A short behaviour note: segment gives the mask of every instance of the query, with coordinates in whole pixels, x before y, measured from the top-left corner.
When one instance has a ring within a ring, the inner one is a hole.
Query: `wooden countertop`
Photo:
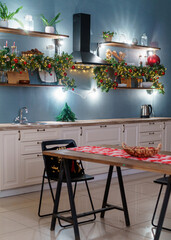
[[[33,123],[29,123],[28,125],[19,124],[7,123],[1,123],[0,126],[0,131],[16,130],[33,129],[43,129],[52,128],[71,127],[89,126],[104,125],[123,124],[135,123],[139,123],[158,122],[162,122],[171,121],[171,117],[155,117],[153,118],[128,118],[104,119],[84,120],[78,120],[74,122],[65,122],[45,121]]]

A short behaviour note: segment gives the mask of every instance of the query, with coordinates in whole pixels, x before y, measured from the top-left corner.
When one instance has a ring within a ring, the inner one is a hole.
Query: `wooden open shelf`
[[[12,84],[4,83],[0,83],[0,88],[1,86],[16,87],[64,87],[64,85],[57,85],[53,84],[55,85],[45,84]]]
[[[64,85],[57,85],[53,84],[55,85],[41,84],[12,84],[4,83],[0,83],[0,88],[1,86],[16,87],[64,87]],[[123,87],[118,87],[115,89],[125,89],[129,90],[127,89],[137,90],[135,89],[142,90],[155,90],[151,88],[141,88],[143,87],[139,88]]]
[[[104,46],[110,46],[124,48],[136,49],[147,50],[160,50],[160,48],[156,47],[147,46],[135,45],[125,43],[115,42],[102,42],[98,44],[99,47]]]
[[[11,28],[0,27],[0,32],[14,34],[18,35],[22,35],[34,37],[39,37],[46,38],[57,39],[66,38],[70,37],[68,35],[54,34],[47,33],[35,31],[26,31],[21,29],[17,29]]]

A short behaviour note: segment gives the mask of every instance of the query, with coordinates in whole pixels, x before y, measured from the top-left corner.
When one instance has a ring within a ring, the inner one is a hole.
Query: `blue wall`
[[[47,120],[54,120],[61,110],[66,100],[79,119],[112,118],[129,117],[139,117],[141,104],[152,104],[154,108],[154,112],[155,116],[171,116],[171,106],[169,95],[169,91],[171,88],[170,76],[171,78],[171,71],[170,67],[171,57],[169,54],[171,46],[170,45],[171,39],[169,11],[171,4],[169,0],[162,1],[158,0],[106,0],[104,5],[104,0],[52,0],[48,1],[44,0],[24,0],[26,1],[16,0],[13,1],[5,0],[11,11],[23,4],[23,11],[17,16],[22,20],[26,14],[32,14],[35,22],[35,30],[40,31],[45,30],[38,15],[43,13],[49,18],[54,16],[57,12],[61,12],[61,17],[63,21],[57,25],[58,32],[62,34],[68,34],[70,38],[64,40],[60,51],[72,52],[72,15],[79,12],[91,14],[91,50],[96,51],[97,42],[102,41],[102,31],[113,30],[119,34],[124,33],[131,39],[135,36],[139,41],[141,36],[145,31],[150,42],[158,42],[161,51],[157,53],[160,57],[162,63],[166,65],[168,69],[166,76],[162,78],[165,85],[166,91],[165,96],[157,94],[154,96],[147,95],[146,90],[112,90],[108,93],[102,93],[99,89],[95,98],[89,91],[96,85],[94,81],[92,73],[70,73],[75,79],[78,87],[74,92],[70,91],[65,94],[65,100],[60,97],[59,89],[56,88],[44,87],[37,88],[33,87],[28,88],[20,87],[0,87],[0,122],[12,122],[14,118],[18,113],[20,107],[27,106],[29,110],[28,117],[29,121]],[[4,46],[6,39],[11,46],[14,40],[20,51],[36,48],[48,54],[46,47],[48,45],[54,44],[53,40],[12,35],[0,33],[0,46]],[[135,50],[131,52],[125,49],[121,49],[127,53],[127,63],[136,63],[140,52]],[[40,83],[40,80],[36,73],[31,78],[31,82]],[[100,52],[101,56],[104,57],[104,52],[103,48]],[[15,23],[11,22],[12,27]]]

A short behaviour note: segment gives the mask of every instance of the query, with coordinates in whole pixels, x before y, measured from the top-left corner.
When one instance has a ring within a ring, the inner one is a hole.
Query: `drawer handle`
[[[37,142],[37,144],[41,144],[41,142]]]
[[[37,129],[38,133],[40,131],[45,131],[45,129]]]
[[[37,158],[38,157],[44,156],[41,154],[37,154]]]
[[[22,140],[21,139],[21,134],[20,129],[18,132],[19,136],[18,137],[18,141]]]
[[[106,125],[100,125],[100,128],[106,128],[108,126]]]
[[[154,144],[154,142],[149,142],[149,145]]]
[[[148,124],[150,125],[154,125],[156,123],[152,122],[150,123]]]
[[[155,133],[154,132],[150,132],[149,135],[154,135]]]

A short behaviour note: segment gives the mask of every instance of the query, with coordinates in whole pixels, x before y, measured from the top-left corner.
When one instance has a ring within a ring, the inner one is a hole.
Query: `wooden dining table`
[[[101,213],[101,218],[103,218],[106,210],[107,211],[114,209],[120,210],[124,212],[126,226],[129,227],[130,223],[129,216],[123,182],[121,168],[125,167],[133,169],[137,169],[151,172],[155,172],[168,175],[168,182],[163,201],[156,231],[154,238],[154,240],[159,240],[165,216],[168,204],[171,191],[171,164],[165,164],[157,162],[152,162],[136,160],[131,158],[118,157],[112,156],[107,156],[99,154],[89,153],[70,150],[62,150],[44,151],[43,155],[53,156],[61,159],[61,168],[58,181],[56,192],[51,225],[51,231],[55,230],[56,218],[60,218],[73,224],[74,231],[75,235],[75,240],[80,240],[80,237],[78,225],[78,218],[81,217],[88,216],[95,213]],[[108,176],[107,178],[105,191],[101,209],[99,209],[81,214],[77,214],[76,211],[73,192],[72,187],[71,178],[69,168],[69,160],[79,160],[88,162],[104,164],[109,166]],[[123,208],[118,207],[107,203],[111,180],[112,177],[113,167],[116,167],[119,183]],[[69,199],[70,203],[71,211],[71,217],[63,217],[58,214],[58,209],[60,198],[60,196],[64,174],[65,174],[66,178]],[[108,145],[101,145],[101,147],[118,149],[122,148],[120,146]],[[163,151],[159,154],[171,155],[171,152],[165,152]]]

